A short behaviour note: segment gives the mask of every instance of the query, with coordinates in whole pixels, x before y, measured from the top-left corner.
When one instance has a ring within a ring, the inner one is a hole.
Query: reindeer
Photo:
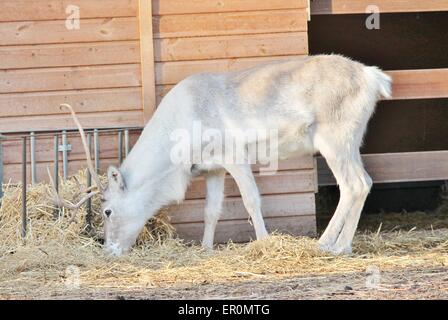
[[[367,66],[338,55],[320,55],[275,62],[236,72],[224,73],[206,73],[190,76],[174,87],[163,99],[132,150],[119,168],[112,166],[107,171],[108,186],[104,187],[93,168],[84,132],[72,108],[67,105],[80,132],[87,159],[88,166],[98,190],[89,194],[76,205],[71,205],[56,195],[57,204],[74,209],[79,207],[85,199],[99,193],[103,194],[102,213],[104,217],[105,249],[111,254],[120,255],[130,249],[147,221],[163,207],[183,200],[187,188],[194,175],[198,173],[205,175],[206,186],[205,225],[202,246],[212,249],[215,229],[222,209],[226,171],[234,178],[240,191],[244,205],[253,223],[257,239],[265,238],[268,234],[263,220],[260,197],[250,164],[224,163],[214,162],[212,158],[206,163],[174,163],[169,155],[175,143],[170,135],[177,129],[182,128],[192,134],[192,124],[199,121],[204,127],[225,130],[231,128],[243,129],[252,127],[278,130],[278,151],[285,158],[303,154],[315,154],[319,152],[326,160],[338,183],[341,195],[337,208],[328,226],[319,240],[320,249],[336,255],[351,253],[351,245],[365,200],[372,186],[372,180],[364,169],[359,150],[369,120],[374,111],[376,103],[381,97],[388,98],[391,94],[391,78],[376,67]],[[246,144],[263,142],[259,139]]]

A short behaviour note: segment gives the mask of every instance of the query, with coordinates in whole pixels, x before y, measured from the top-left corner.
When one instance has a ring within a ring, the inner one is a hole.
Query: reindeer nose
[[[107,217],[109,217],[111,215],[112,211],[110,209],[106,209],[108,210],[104,210],[106,211],[104,212]]]

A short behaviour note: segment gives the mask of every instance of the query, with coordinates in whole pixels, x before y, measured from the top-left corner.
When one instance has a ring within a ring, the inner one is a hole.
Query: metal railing
[[[69,166],[70,162],[69,155],[72,149],[69,138],[75,136],[79,136],[79,132],[75,130],[59,130],[48,132],[38,133],[34,132],[14,133],[6,133],[0,134],[0,207],[3,196],[3,181],[5,180],[4,159],[4,148],[3,143],[6,141],[16,141],[22,143],[21,154],[21,170],[22,204],[21,221],[22,219],[21,234],[25,239],[27,231],[27,194],[28,174],[27,170],[28,164],[28,141],[29,141],[31,184],[38,184],[36,152],[37,138],[49,138],[53,137],[54,150],[53,157],[53,178],[55,185],[56,191],[59,191],[59,170],[60,154],[62,154],[62,179],[67,179],[69,174]],[[86,130],[88,148],[92,153],[92,144],[95,170],[99,173],[100,167],[101,154],[100,145],[100,136],[106,133],[111,134],[115,133],[118,137],[118,163],[121,164],[131,149],[130,142],[130,132],[141,132],[142,127],[128,127],[126,128],[113,128]],[[92,203],[90,198],[86,204],[86,224],[90,227],[92,216]],[[87,169],[87,188],[91,187],[92,183],[92,178],[90,173]],[[55,216],[59,215],[59,209],[56,209]]]

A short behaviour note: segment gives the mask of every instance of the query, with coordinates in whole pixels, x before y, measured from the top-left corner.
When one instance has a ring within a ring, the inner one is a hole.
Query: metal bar
[[[27,138],[23,136],[22,141],[22,223],[21,234],[22,238],[26,238],[27,226],[27,172]]]
[[[68,176],[68,152],[67,135],[67,131],[64,130],[62,133],[62,147],[63,165],[63,179],[66,180]]]
[[[125,131],[125,156],[127,157],[129,153],[130,150],[128,149],[130,148],[129,141],[129,131],[127,128]]]
[[[36,161],[35,154],[36,141],[34,132],[31,132],[30,135],[30,148],[31,168],[31,181],[33,185],[37,183]]]
[[[54,169],[53,178],[56,192],[60,191],[59,190],[59,137],[56,133],[54,136]],[[53,215],[54,219],[57,219],[59,215],[59,208],[56,208]]]
[[[86,218],[86,222],[88,229],[90,229],[92,225],[92,200],[90,199],[88,199],[86,205],[86,209],[87,213]],[[87,177],[87,187],[89,188],[92,184],[92,178],[91,174],[89,170],[87,170],[86,179]],[[91,137],[91,133],[87,133],[87,145],[90,153],[91,149],[92,140]]]
[[[99,134],[98,129],[94,129],[94,147],[95,165],[95,170],[98,174],[100,166],[99,145]]]
[[[55,135],[54,138],[54,179],[55,187],[56,191],[59,191],[59,139],[58,135]]]
[[[37,131],[35,130],[36,135],[39,135],[39,137],[50,137],[57,133],[61,131],[57,130],[53,130]],[[124,129],[125,127],[106,127],[100,129],[101,134],[102,133],[113,133]],[[29,132],[19,131],[4,131],[3,134],[13,134],[20,138],[20,139],[24,136],[29,136]],[[126,129],[130,131],[140,131],[144,129],[144,127],[126,127]],[[69,134],[71,133],[75,134],[79,132],[76,128],[72,130],[66,130]]]
[[[118,131],[118,159],[120,166],[123,161],[123,133],[120,129],[120,131]]]

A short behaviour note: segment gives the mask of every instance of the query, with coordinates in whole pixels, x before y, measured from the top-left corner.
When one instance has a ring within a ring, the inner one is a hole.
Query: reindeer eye
[[[108,218],[112,213],[112,211],[110,209],[106,209],[104,212],[104,213]]]

